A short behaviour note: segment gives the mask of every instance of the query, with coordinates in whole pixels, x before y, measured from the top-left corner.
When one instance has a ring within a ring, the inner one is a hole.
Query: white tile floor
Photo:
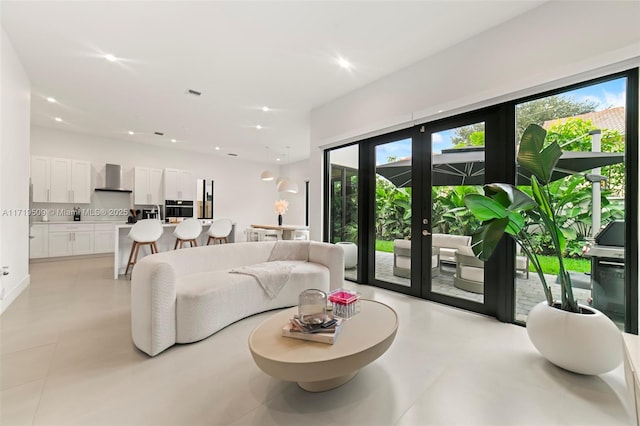
[[[1,418],[1,425],[328,425],[632,425],[622,368],[598,377],[578,376],[555,367],[542,359],[528,341],[525,328],[368,286],[358,286],[364,296],[387,303],[397,311],[401,320],[398,334],[390,350],[342,387],[329,392],[314,394],[305,392],[292,383],[278,381],[262,373],[252,361],[246,342],[250,330],[271,314],[265,313],[242,320],[198,343],[173,347],[152,359],[135,349],[130,339],[129,281],[110,279],[111,259],[104,258],[31,264],[31,285],[1,317]]]

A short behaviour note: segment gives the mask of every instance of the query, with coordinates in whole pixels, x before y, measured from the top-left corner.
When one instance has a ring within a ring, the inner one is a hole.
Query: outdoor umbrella
[[[450,149],[438,154],[432,154],[432,186],[484,185],[484,148],[467,148],[465,149]],[[552,180],[557,180],[569,175],[581,173],[596,168],[624,162],[624,153],[596,152],[587,151],[583,152],[571,151],[565,151],[559,160],[552,176]],[[411,158],[376,166],[376,173],[382,176],[398,187],[411,187]],[[529,184],[530,174],[526,170],[518,168],[518,184]]]

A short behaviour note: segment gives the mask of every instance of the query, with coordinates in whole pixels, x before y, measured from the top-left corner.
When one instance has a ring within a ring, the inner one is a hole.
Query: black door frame
[[[509,143],[502,131],[501,107],[489,107],[423,124],[420,127],[423,143],[422,147],[417,147],[418,154],[415,169],[415,182],[419,182],[420,194],[420,199],[415,211],[419,211],[421,218],[413,223],[418,229],[418,233],[412,235],[419,235],[421,240],[420,249],[412,254],[412,264],[431,262],[432,237],[420,234],[425,230],[432,234],[432,189],[431,182],[432,134],[443,131],[481,122],[485,122],[485,182],[507,182],[515,177],[515,145],[511,137],[511,143],[513,155],[509,153],[507,147]],[[492,258],[485,263],[484,303],[481,303],[432,291],[432,281],[430,271],[419,276],[412,275],[412,279],[420,280],[422,298],[475,312],[498,317],[498,298],[501,290],[497,283],[516,277],[513,265],[513,256],[507,256],[508,242],[503,242]],[[428,225],[422,224],[422,219],[428,219]],[[514,163],[511,169],[503,165]],[[498,277],[505,272],[506,276]]]
[[[375,140],[386,141],[398,140],[398,135],[410,134],[413,139],[412,156],[420,165],[412,169],[413,182],[424,181],[423,170],[431,170],[424,163],[426,142],[418,146],[421,137],[420,128],[434,128],[440,123],[450,122],[488,110],[496,110],[498,126],[497,140],[491,143],[492,154],[486,158],[486,182],[503,182],[515,184],[516,126],[515,108],[517,104],[618,78],[627,78],[625,166],[626,176],[625,199],[626,242],[625,289],[625,331],[638,334],[638,265],[635,261],[638,257],[638,224],[635,219],[638,215],[638,168],[639,82],[638,67],[513,100],[479,110],[418,125],[402,130],[349,144],[359,144],[361,148]],[[370,191],[375,188],[375,166],[371,149],[360,149],[360,172],[358,201],[359,205],[359,227],[358,283],[370,284],[448,304],[449,300],[433,295],[430,291],[430,268],[423,274],[422,255],[424,250],[421,246],[412,253],[412,283],[420,282],[419,289],[390,285],[372,279],[370,268],[375,251],[368,250],[370,239],[375,240],[372,199]],[[514,322],[515,309],[515,243],[509,238],[504,238],[499,244],[489,262],[485,264],[485,279],[495,280],[497,285],[485,288],[485,304],[495,298],[495,305],[488,306],[484,313],[491,315],[504,322]],[[424,216],[425,205],[431,207],[431,191],[412,191],[412,217],[418,211]],[[325,184],[325,203],[324,240],[327,241],[329,221],[328,188]],[[412,235],[421,235],[422,224],[412,218]],[[325,153],[325,172],[328,180],[329,168],[329,149]]]
[[[361,256],[362,266],[361,270],[367,278],[367,284],[405,294],[421,297],[420,281],[414,281],[413,275],[420,272],[426,266],[430,272],[430,266],[412,262],[412,276],[410,288],[408,287],[377,279],[375,275],[375,245],[376,239],[375,224],[376,202],[375,194],[376,190],[376,177],[375,150],[376,146],[405,139],[412,139],[412,158],[414,149],[420,136],[418,126],[409,128],[374,137],[361,142],[359,151],[360,159],[359,165],[360,169],[360,185],[358,197],[359,208],[359,240],[363,248],[366,255]],[[416,235],[413,216],[415,202],[414,198],[416,191],[412,189],[412,236]],[[412,166],[412,177],[414,168]]]

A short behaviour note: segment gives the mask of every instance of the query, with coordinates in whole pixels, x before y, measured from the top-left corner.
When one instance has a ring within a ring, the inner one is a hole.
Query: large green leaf
[[[485,223],[472,235],[472,248],[476,256],[483,261],[487,261],[493,253],[498,243],[504,234],[510,219],[506,218],[496,219]]]
[[[562,154],[561,148],[555,141],[544,147],[546,132],[543,128],[535,124],[531,124],[526,129],[521,139],[517,160],[519,165],[530,172],[537,177],[539,181],[545,184],[550,183],[553,170]]]
[[[551,218],[553,217],[553,212],[550,203],[546,194],[543,190],[535,176],[532,176],[531,180],[531,184],[532,192],[534,199],[541,213]]]
[[[505,231],[509,234],[514,236],[518,235],[520,231],[524,228],[525,223],[525,219],[519,212],[509,211],[508,213],[509,223],[507,226]]]
[[[529,195],[510,184],[496,183],[492,184],[488,184],[484,187],[486,195],[499,202],[510,210],[513,211],[525,211],[536,207],[536,203]],[[505,197],[508,202],[506,205]]]
[[[478,194],[468,194],[464,200],[465,204],[480,221],[487,221],[493,219],[505,218],[507,215],[507,211],[505,207],[496,201],[488,197]]]
[[[538,205],[538,212],[555,246],[557,256],[561,256],[562,251],[563,252],[566,245],[566,240],[562,232],[556,223],[553,211],[549,200],[546,193],[539,184],[535,176],[532,176],[531,182],[532,186],[532,191],[534,198]]]

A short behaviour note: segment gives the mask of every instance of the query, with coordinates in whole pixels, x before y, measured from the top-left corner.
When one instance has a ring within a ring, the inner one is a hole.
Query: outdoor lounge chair
[[[484,262],[477,258],[474,254],[470,246],[465,247],[460,247],[456,253],[456,272],[453,279],[454,286],[463,290],[475,293],[484,294]]]
[[[409,240],[395,239],[394,244],[393,275],[404,278],[411,279],[411,241]],[[434,253],[432,256],[432,277],[439,276],[439,255]]]
[[[459,247],[470,246],[471,244],[471,236],[434,233],[432,236],[432,252],[439,255],[441,262],[448,263],[457,263],[455,255],[459,248]]]
[[[454,286],[464,290],[476,293],[484,293],[484,262],[478,259],[474,254],[471,247],[460,247],[456,254],[457,261],[456,268],[456,272],[454,276]],[[521,251],[520,245],[516,247],[516,272],[521,272],[525,273],[527,280],[529,277],[529,261],[528,257],[520,255]]]

